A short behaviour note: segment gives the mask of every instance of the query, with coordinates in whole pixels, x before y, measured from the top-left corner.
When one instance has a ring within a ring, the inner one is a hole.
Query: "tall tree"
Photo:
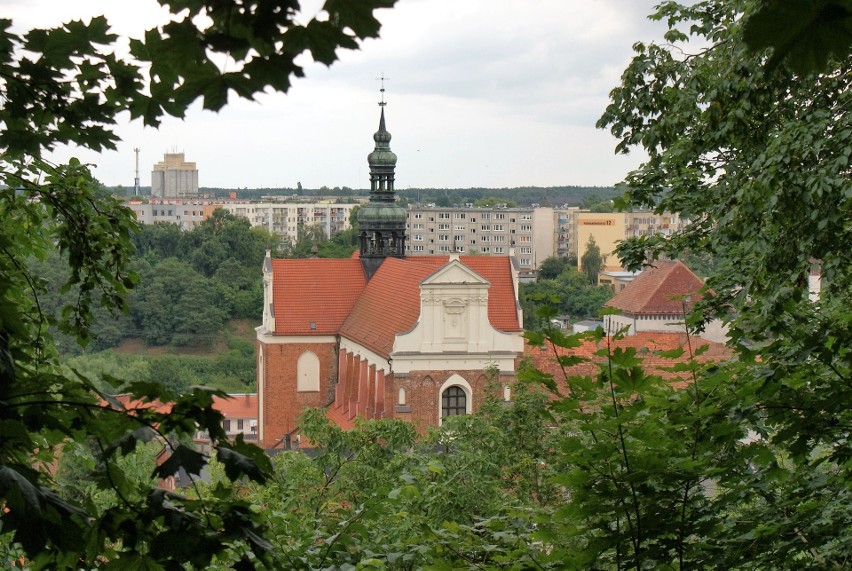
[[[590,236],[586,246],[585,251],[580,260],[582,272],[587,276],[589,283],[595,285],[597,284],[598,276],[605,262],[605,258],[601,254],[600,249],[595,240],[594,236]]]
[[[709,0],[686,6],[671,2],[662,4],[654,17],[669,24],[664,43],[636,44],[635,55],[599,124],[619,138],[618,153],[640,146],[649,159],[626,179],[625,205],[677,212],[691,221],[685,230],[667,239],[656,237],[626,240],[618,253],[633,268],[658,255],[676,256],[685,250],[711,256],[719,266],[706,282],[715,294],[705,298],[691,324],[718,314],[730,324],[731,341],[742,365],[730,376],[728,414],[737,416],[758,442],[736,449],[743,463],[720,479],[725,495],[738,497],[740,509],[716,537],[748,542],[725,552],[726,566],[751,565],[774,568],[847,566],[852,544],[846,515],[840,527],[826,526],[826,514],[852,513],[849,491],[852,413],[852,328],[850,322],[852,271],[852,195],[849,191],[852,168],[852,79],[848,58],[848,2],[791,3],[742,0]],[[745,42],[748,27],[764,28],[769,13],[771,26],[787,28],[771,41]],[[809,275],[819,270],[822,290],[818,297],[809,296]],[[826,42],[825,33],[846,33],[846,44]],[[811,15],[799,20],[791,16],[803,10]],[[829,8],[843,3],[847,15]],[[815,53],[820,57],[809,60],[803,53]]]
[[[561,274],[568,264],[568,258],[555,256],[551,256],[543,260],[538,269],[538,275],[539,279],[555,279],[560,274]]]
[[[25,560],[35,568],[87,568],[107,564],[123,568],[206,567],[218,552],[230,551],[245,568],[265,559],[272,547],[258,533],[262,529],[243,501],[212,495],[200,502],[147,487],[133,494],[116,458],[159,434],[171,451],[171,457],[156,469],[161,477],[182,469],[198,475],[207,458],[175,442],[172,435],[189,436],[199,428],[208,430],[231,481],[245,476],[262,482],[270,472],[269,460],[259,449],[226,440],[209,391],[197,389],[183,396],[149,382],[130,386],[140,397],[175,401],[169,416],[146,409],[129,415],[119,403],[100,404],[106,397],[84,378],[58,368],[46,326],[54,319],[63,331],[88,341],[94,305],[122,310],[126,292],[137,279],[126,267],[132,253],[130,234],[136,225],[131,211],[103,194],[86,166],[73,159],[63,166],[43,160],[44,152],[65,143],[95,150],[114,149],[118,138],[112,130],[122,112],[155,127],[164,114],[180,117],[200,97],[204,109],[217,110],[225,105],[231,91],[246,99],[268,90],[287,91],[292,78],[304,75],[295,58],[307,51],[315,61],[332,64],[339,48],[357,48],[360,39],[379,35],[375,9],[394,5],[394,0],[328,0],[318,15],[303,22],[296,2],[187,0],[162,2],[172,21],[130,42],[131,58],[120,58],[113,46],[117,39],[104,17],[16,34],[9,19],[0,20],[0,83],[4,95],[0,116],[0,217],[0,424],[3,434],[0,450],[0,503],[3,507],[0,550],[3,561]],[[121,502],[103,513],[57,496],[46,471],[60,442],[92,438],[104,464],[96,483],[115,490]],[[45,285],[31,273],[26,261],[32,256],[42,258],[51,248],[66,253],[70,276],[65,287],[77,287],[78,295],[56,317],[44,314],[38,302]],[[225,69],[215,63],[223,54],[231,62]]]

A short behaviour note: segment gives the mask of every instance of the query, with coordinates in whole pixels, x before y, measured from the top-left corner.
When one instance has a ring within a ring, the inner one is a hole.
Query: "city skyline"
[[[365,189],[370,182],[366,156],[372,149],[371,136],[378,126],[379,77],[386,76],[387,124],[398,159],[397,189],[582,185],[607,186],[616,183],[641,162],[641,155],[614,156],[615,138],[594,127],[632,54],[632,43],[660,38],[662,26],[646,19],[654,1],[600,0],[592,3],[566,0],[486,2],[482,0],[400,0],[395,8],[376,12],[382,26],[382,39],[365,41],[360,52],[340,51],[341,59],[329,68],[305,60],[306,78],[296,79],[288,94],[262,94],[255,103],[233,98],[219,114],[192,108],[183,121],[167,117],[159,131],[132,122],[118,125],[118,151],[100,154],[60,148],[52,157],[60,161],[72,156],[96,165],[93,173],[107,186],[132,186],[135,167],[134,147],[140,147],[140,184],[150,186],[152,165],[176,149],[198,165],[200,187],[240,188],[345,186]],[[153,0],[117,4],[94,0],[69,5],[52,0],[4,0],[4,7],[19,31],[105,13],[119,36],[140,36],[143,28],[164,22],[163,12]],[[305,19],[317,12],[318,2],[303,2]]]

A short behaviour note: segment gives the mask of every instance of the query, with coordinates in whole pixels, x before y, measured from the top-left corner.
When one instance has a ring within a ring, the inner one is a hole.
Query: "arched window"
[[[467,393],[459,386],[454,385],[449,387],[442,392],[442,419],[451,416],[463,415],[467,413]]]
[[[398,405],[406,405],[406,392],[404,387],[400,387],[399,389],[398,396]]]
[[[441,385],[437,392],[438,401],[436,414],[439,426],[445,417],[468,414],[473,413],[473,404],[472,400],[473,396],[472,388],[466,379],[457,374],[453,374]]]
[[[299,358],[297,362],[297,391],[301,392],[320,391],[320,363],[318,357],[312,351],[305,351]]]

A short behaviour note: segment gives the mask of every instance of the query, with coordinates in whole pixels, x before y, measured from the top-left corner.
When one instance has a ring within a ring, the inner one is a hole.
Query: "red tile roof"
[[[511,259],[507,257],[489,256],[461,256],[460,261],[490,282],[488,312],[490,323],[498,330],[509,332],[522,331],[522,325],[518,320],[517,293],[514,288],[511,270]]]
[[[226,398],[215,396],[213,398],[213,408],[223,414],[226,419],[258,419],[258,401],[256,392],[248,394],[233,394]]]
[[[275,335],[328,335],[337,333],[367,283],[360,261],[356,259],[272,259],[273,273],[273,302],[275,317]],[[315,324],[315,328],[311,328],[311,323]]]
[[[375,273],[340,329],[340,333],[385,356],[389,355],[392,350],[395,334],[409,331],[415,325],[420,313],[420,282],[435,271],[435,267],[430,264],[387,257]]]
[[[359,258],[333,259],[273,260],[273,295],[277,335],[313,335],[341,333],[382,355],[387,355],[391,352],[396,334],[408,331],[416,324],[420,313],[420,283],[449,262],[449,256],[418,256],[401,259],[387,258],[368,283],[365,278]],[[498,330],[516,332],[522,329],[517,316],[516,294],[511,272],[511,262],[508,257],[488,256],[462,256],[459,261],[490,282],[488,312],[490,323]],[[316,329],[310,329],[310,322],[316,323]]]
[[[612,349],[632,347],[637,348],[637,357],[642,358],[647,373],[657,375],[672,382],[672,387],[681,388],[691,382],[690,372],[677,372],[662,370],[690,360],[686,334],[680,333],[642,332],[617,340],[611,340]],[[589,361],[570,367],[564,373],[556,360],[553,348],[544,349],[527,345],[525,349],[525,355],[536,368],[552,375],[563,390],[566,376],[594,376],[599,372],[598,364],[604,362],[605,358],[594,353],[607,346],[607,338],[597,342],[590,340],[584,342],[580,347],[569,349],[558,348],[558,355],[572,355],[587,358]],[[694,353],[700,346],[709,345],[708,350],[695,358],[699,363],[724,361],[731,357],[732,351],[722,343],[712,342],[692,336],[688,339]],[[684,354],[678,358],[664,358],[657,353],[678,348],[683,346]]]
[[[684,314],[682,296],[690,295],[693,302],[700,298],[699,291],[703,286],[703,281],[680,261],[657,260],[652,267],[646,269],[634,279],[621,291],[608,301],[605,305],[633,314]]]
[[[344,430],[351,430],[355,428],[355,423],[347,417],[347,416],[343,411],[332,404],[332,405],[326,408],[326,418],[327,418],[340,428]]]

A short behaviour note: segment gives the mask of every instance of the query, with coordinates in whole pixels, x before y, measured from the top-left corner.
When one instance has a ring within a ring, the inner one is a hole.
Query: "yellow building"
[[[578,212],[577,217],[577,249],[578,269],[582,270],[581,259],[592,236],[600,250],[601,255],[604,260],[602,270],[621,270],[621,264],[616,255],[613,253],[618,242],[623,240],[627,237],[628,213],[606,213]]]

